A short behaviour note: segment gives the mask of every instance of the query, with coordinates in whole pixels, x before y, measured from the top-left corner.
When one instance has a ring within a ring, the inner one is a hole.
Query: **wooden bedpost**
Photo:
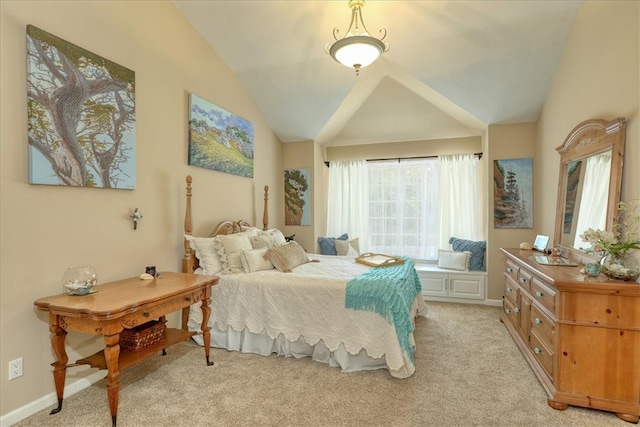
[[[264,187],[264,199],[263,220],[263,230],[267,230],[268,228],[268,224],[269,220],[268,215],[268,192],[269,188],[267,184]]]
[[[191,202],[191,189],[192,177],[187,174],[186,181],[186,204],[184,228],[184,232],[187,236],[192,234],[192,225]],[[184,242],[184,255],[182,263],[182,272],[187,273],[193,273],[194,269],[194,256],[189,242],[185,237]],[[183,330],[188,330],[188,325],[189,307],[182,308],[181,317],[181,326]]]
[[[191,188],[192,178],[189,174],[186,178],[186,206],[184,228],[184,232],[187,236],[192,234],[192,222],[191,203],[192,187]],[[186,273],[192,273],[194,269],[194,257],[188,240],[184,238],[184,256],[182,264],[182,271]]]

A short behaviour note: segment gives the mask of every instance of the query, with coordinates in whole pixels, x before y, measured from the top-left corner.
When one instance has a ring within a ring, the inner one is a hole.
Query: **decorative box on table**
[[[154,320],[130,329],[124,329],[120,335],[120,345],[122,349],[135,352],[143,350],[163,339],[165,328],[165,323],[161,321],[156,321]]]

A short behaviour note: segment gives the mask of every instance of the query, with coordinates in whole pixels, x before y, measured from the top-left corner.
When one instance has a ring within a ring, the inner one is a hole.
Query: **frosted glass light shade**
[[[381,40],[368,36],[353,36],[346,37],[333,43],[329,49],[329,53],[335,60],[348,67],[357,69],[366,67],[375,61],[386,49],[386,45]]]

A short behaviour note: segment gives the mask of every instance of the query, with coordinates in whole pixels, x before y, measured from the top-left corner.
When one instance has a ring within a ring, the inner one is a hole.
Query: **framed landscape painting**
[[[285,170],[285,225],[301,225],[305,226],[311,224],[310,181],[310,169],[305,168],[303,169],[293,169]]]
[[[254,152],[254,129],[252,123],[225,110],[194,94],[189,94],[189,147],[188,164],[194,166],[250,178],[253,178]]]
[[[494,160],[494,228],[533,228],[533,158],[528,158],[515,159]]]
[[[135,94],[135,75],[133,71],[33,26],[28,24],[26,36],[29,184],[38,184],[123,189],[134,189],[136,185]]]

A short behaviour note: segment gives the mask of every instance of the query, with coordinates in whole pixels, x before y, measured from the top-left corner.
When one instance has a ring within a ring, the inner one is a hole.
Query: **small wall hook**
[[[143,217],[141,213],[139,212],[138,208],[135,208],[134,212],[130,215],[133,221],[133,229],[136,230],[138,221]]]

